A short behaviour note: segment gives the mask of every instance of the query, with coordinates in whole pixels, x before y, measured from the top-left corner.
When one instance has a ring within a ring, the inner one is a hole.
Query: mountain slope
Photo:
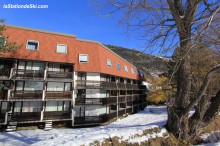
[[[138,68],[142,70],[147,74],[152,73],[158,73],[158,72],[162,73],[167,71],[167,66],[166,64],[167,60],[143,53],[139,51],[131,49],[129,49],[122,47],[110,45],[104,45],[120,56],[125,59],[129,62],[133,64]]]

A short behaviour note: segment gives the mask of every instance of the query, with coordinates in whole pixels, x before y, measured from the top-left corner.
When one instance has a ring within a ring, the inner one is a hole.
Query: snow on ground
[[[49,131],[39,130],[31,130],[21,131],[6,133],[0,133],[0,145],[7,146],[17,145],[18,146],[26,146],[31,145],[35,146],[44,145],[50,146],[65,145],[87,145],[92,142],[96,140],[102,141],[105,139],[112,138],[115,136],[119,137],[123,140],[127,140],[129,142],[133,143],[138,142],[138,143],[146,141],[148,139],[158,137],[162,137],[166,130],[162,129],[160,133],[148,134],[144,135],[143,132],[144,130],[165,125],[167,120],[167,114],[166,107],[149,106],[145,110],[122,119],[118,119],[118,120],[105,126],[101,126],[89,128],[73,128],[53,129]],[[138,137],[135,135],[141,135]]]

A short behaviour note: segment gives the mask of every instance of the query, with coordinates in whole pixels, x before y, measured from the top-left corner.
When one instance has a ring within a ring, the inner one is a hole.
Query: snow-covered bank
[[[102,141],[105,139],[111,138],[115,136],[119,137],[123,140],[127,140],[129,142],[133,143],[137,142],[139,143],[147,140],[148,139],[158,137],[162,137],[166,130],[162,129],[160,133],[156,133],[148,135],[143,134],[144,130],[165,125],[167,117],[166,107],[162,107],[149,106],[145,110],[140,112],[136,114],[130,115],[126,118],[118,120],[108,125],[104,126],[94,127],[90,128],[66,129],[54,129],[50,131],[36,130],[32,130],[22,131],[7,133],[0,133],[0,145],[10,146],[13,145],[21,146],[34,145],[45,145],[49,146],[54,145],[77,145],[75,146],[82,145],[87,145],[92,142],[96,140]],[[140,135],[138,137],[134,135]]]

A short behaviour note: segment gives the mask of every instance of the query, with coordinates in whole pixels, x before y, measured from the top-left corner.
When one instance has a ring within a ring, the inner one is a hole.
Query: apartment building
[[[46,31],[28,28],[7,25],[4,35],[9,36],[7,40],[1,40],[0,45],[4,45],[5,41],[15,41],[18,45],[22,44],[21,48],[15,52],[6,53],[0,57],[0,123],[3,127],[15,121],[18,125],[27,124],[41,124],[50,121],[54,124],[57,122],[66,122],[73,126],[81,126],[99,124],[124,115],[128,113],[134,113],[142,109],[146,106],[145,102],[146,96],[146,86],[142,84],[144,77],[143,73],[133,65],[116,54],[98,42],[78,39],[76,36]]]

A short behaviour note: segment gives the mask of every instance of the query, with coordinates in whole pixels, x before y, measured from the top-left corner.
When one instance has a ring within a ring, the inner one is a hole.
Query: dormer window
[[[112,64],[110,59],[107,59],[107,65],[108,67],[112,67]]]
[[[63,44],[57,44],[57,47],[56,52],[59,53],[65,53],[66,55],[67,51],[67,45]]]
[[[79,62],[84,63],[88,63],[88,55],[86,54],[80,54],[79,57]]]
[[[118,63],[116,63],[116,66],[117,70],[121,70],[120,64]]]
[[[37,41],[32,40],[28,40],[27,42],[26,49],[31,50],[38,50],[39,46],[39,42]]]

